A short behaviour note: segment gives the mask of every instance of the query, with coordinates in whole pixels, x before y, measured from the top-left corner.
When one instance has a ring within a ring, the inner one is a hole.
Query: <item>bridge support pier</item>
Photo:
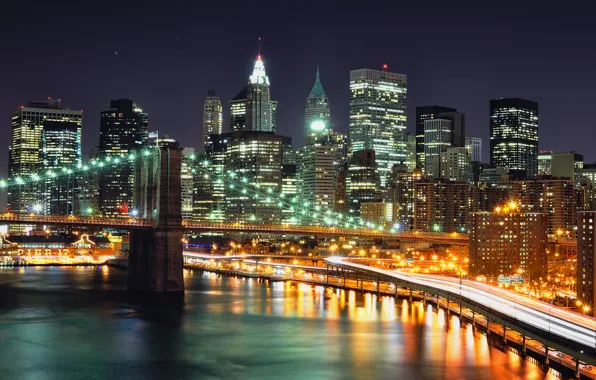
[[[526,356],[527,352],[526,343],[526,338],[525,334],[522,334],[522,356]]]
[[[549,350],[548,345],[545,345],[545,359],[544,363],[546,367],[547,369],[549,365],[549,361],[548,352]]]
[[[183,254],[182,238],[183,234],[181,210],[181,182],[180,177],[182,150],[177,143],[166,143],[160,147],[159,153],[144,160],[136,160],[134,169],[135,175],[134,192],[135,208],[143,218],[156,220],[156,225],[150,230],[132,230],[131,237],[129,260],[128,289],[133,291],[168,292],[184,292],[183,269]]]
[[[398,294],[398,285],[397,280],[394,285],[395,287],[395,296],[397,302]]]
[[[476,321],[475,315],[475,311],[473,309],[472,312],[472,323],[473,327],[476,327],[475,321]]]
[[[580,363],[578,359],[575,359],[575,377],[576,379],[580,379],[581,376],[579,368]]]
[[[380,296],[380,281],[378,277],[377,278],[376,285],[377,301],[379,302],[381,301]]]
[[[411,304],[413,300],[412,289],[410,286],[409,293],[409,301]],[[397,285],[396,287],[396,296],[397,294]]]
[[[501,326],[503,327],[503,338],[504,344],[507,344],[507,338],[506,333],[507,329],[505,325]]]

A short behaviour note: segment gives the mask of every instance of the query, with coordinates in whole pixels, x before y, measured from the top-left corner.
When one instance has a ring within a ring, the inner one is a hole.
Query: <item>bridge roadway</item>
[[[502,289],[475,282],[444,277],[431,275],[415,275],[385,270],[351,262],[345,258],[336,256],[324,259],[330,266],[363,273],[375,277],[380,281],[391,283],[417,291],[421,291],[440,296],[483,314],[494,321],[507,326],[513,326],[527,336],[591,364],[596,364],[596,320],[585,316],[552,307],[545,303],[527,298]]]
[[[458,233],[426,232],[394,232],[369,229],[370,228],[355,229],[331,226],[282,225],[256,224],[252,225],[237,223],[219,223],[203,222],[197,223],[183,220],[182,225],[185,230],[194,231],[250,232],[297,235],[338,236],[347,236],[399,240],[418,240],[453,245],[468,245],[468,234]],[[152,220],[131,217],[127,218],[110,218],[95,216],[62,216],[26,214],[2,213],[0,217],[0,222],[19,224],[64,225],[79,226],[91,226],[126,229],[147,229],[153,227],[156,222]]]

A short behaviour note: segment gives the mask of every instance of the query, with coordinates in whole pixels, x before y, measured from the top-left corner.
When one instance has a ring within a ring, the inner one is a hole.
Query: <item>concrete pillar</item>
[[[522,336],[522,356],[524,356],[527,354],[526,341],[526,337],[524,333]]]
[[[549,350],[548,345],[545,345],[545,364],[548,368],[549,363],[548,352]]]
[[[474,328],[475,326],[475,312],[476,311],[472,310],[472,322]]]
[[[503,327],[503,340],[506,345],[507,341],[506,330],[507,330],[505,325],[501,326]]]
[[[580,379],[581,375],[580,373],[579,366],[580,363],[578,359],[575,359],[575,377],[576,379]]]
[[[380,281],[378,277],[377,276],[376,286],[377,300],[380,301]]]
[[[326,285],[329,286],[329,266],[327,263],[326,279]]]
[[[413,299],[412,292],[412,288],[410,285],[409,294],[409,302],[412,303]],[[397,291],[396,289],[396,293],[397,295]],[[397,287],[396,288],[397,290]]]
[[[395,285],[395,296],[396,300],[397,300],[399,292],[398,294],[398,285],[397,280],[394,285]]]
[[[177,143],[166,143],[161,146],[157,154],[135,161],[135,182],[134,187],[135,205],[139,207],[139,214],[146,218],[155,220],[156,223],[152,229],[132,231],[129,264],[128,289],[135,291],[168,292],[184,292],[183,270],[182,239],[183,234],[181,210],[181,172],[182,150]]]

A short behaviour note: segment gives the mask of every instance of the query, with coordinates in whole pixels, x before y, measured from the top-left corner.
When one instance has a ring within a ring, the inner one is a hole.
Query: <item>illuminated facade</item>
[[[574,186],[572,179],[547,176],[538,176],[534,179],[519,181],[512,181],[512,196],[519,204],[520,209],[523,211],[543,212],[547,217],[546,230],[548,234],[555,234],[558,230],[567,231],[571,237],[575,236],[574,226],[576,225],[575,217],[576,201]]]
[[[414,229],[418,231],[447,232],[466,232],[468,227],[469,213],[469,184],[465,182],[457,182],[447,181],[440,179],[422,179],[414,182]]]
[[[552,151],[541,151],[538,155],[537,159],[538,163],[538,173],[536,174],[543,175],[551,175],[552,153]]]
[[[307,98],[305,112],[305,127],[306,145],[312,145],[318,135],[325,135],[330,128],[330,114],[329,101],[320,81],[320,74],[317,67],[315,82],[308,97]]]
[[[424,161],[425,165],[424,170],[425,175],[430,176],[433,178],[441,178],[441,155],[448,147],[452,146],[452,121],[448,119],[431,119],[424,122]]]
[[[546,275],[547,261],[546,253],[547,243],[547,236],[546,232],[547,216],[542,213],[520,211],[515,203],[498,207],[493,212],[478,212],[470,214],[470,274],[474,276],[482,275],[493,278],[501,275],[510,276],[516,274],[522,274],[526,281],[538,280],[538,277]]]
[[[409,172],[407,167],[403,165],[395,165],[392,172],[392,176],[387,193],[386,198],[387,202],[393,203],[393,228],[400,231],[411,231],[414,227],[414,208],[415,204],[414,191],[414,183],[422,179],[422,174],[421,170],[417,168],[413,172]]]
[[[364,150],[373,150],[376,154],[376,161],[381,181],[381,186],[385,186],[394,164],[405,163],[407,159],[406,122],[407,76],[402,74],[367,69],[350,71],[350,117],[349,126],[350,154]]]
[[[425,169],[425,157],[424,138],[425,140],[424,123],[427,120],[436,119],[440,118],[440,114],[447,112],[456,112],[456,109],[447,107],[433,105],[431,106],[422,106],[416,107],[416,166],[424,171]]]
[[[60,100],[49,100],[45,102],[32,102],[15,110],[12,115],[12,133],[9,151],[9,177],[18,182],[17,178],[27,179],[32,175],[37,173],[43,168],[43,157],[42,140],[44,124],[54,122],[72,123],[76,126],[77,134],[75,138],[78,142],[78,154],[80,158],[80,149],[82,122],[82,111],[68,110],[61,108]],[[33,208],[38,205],[35,209],[39,210],[40,202],[45,202],[46,198],[41,198],[45,190],[39,188],[40,183],[29,181],[28,183],[21,185],[16,188],[12,187],[8,189],[8,206],[11,211],[21,213],[34,212]]]
[[[346,199],[347,201],[346,208],[349,215],[355,217],[360,217],[360,208],[362,203],[369,202],[381,202],[383,198],[380,188],[380,177],[375,158],[375,151],[368,150],[354,152],[348,166],[346,185]]]
[[[244,87],[230,102],[230,131],[236,131],[247,130],[247,113],[248,99],[247,101],[248,93],[248,87]]]
[[[585,211],[578,214],[578,230],[577,241],[578,245],[576,281],[577,289],[577,299],[589,308],[587,310],[591,311],[591,315],[596,316],[595,305],[596,307],[596,256],[596,211]]]
[[[101,158],[110,157],[118,157],[125,156],[147,145],[148,116],[130,99],[120,99],[111,101],[110,109],[101,112],[100,135],[100,154]],[[134,179],[132,162],[126,161],[114,167],[114,170],[105,170],[100,177],[100,187],[99,201],[100,210],[104,215],[112,217],[129,217],[129,208],[133,203],[133,187]]]
[[[295,164],[283,164],[282,171],[282,179],[281,192],[287,199],[291,199],[298,195],[298,187],[297,168]],[[301,221],[297,217],[295,212],[288,207],[285,207],[281,209],[282,215],[282,224],[297,224]]]
[[[497,166],[509,168],[510,172],[519,178],[534,177],[538,171],[538,103],[532,101],[516,98],[502,98],[490,100],[490,163]]]
[[[471,162],[482,162],[482,138],[470,136],[465,136],[465,147],[469,150],[471,157]]]
[[[232,222],[274,224],[281,223],[281,209],[273,200],[274,195],[282,192],[283,137],[270,132],[252,131],[240,131],[222,134],[221,138],[227,141],[225,149],[225,170],[237,172],[238,178],[237,184],[225,186],[226,220]]]
[[[195,169],[193,173],[193,167],[192,162],[195,162],[191,158],[195,153],[194,148],[183,148],[183,158],[181,164],[181,200],[182,204],[181,206],[182,218],[185,220],[193,220],[194,204],[194,176],[197,174]]]
[[[345,135],[335,133],[331,130],[327,130],[324,134],[313,136],[310,141],[303,149],[298,152],[299,173],[299,186],[302,199],[310,203],[320,207],[324,210],[335,210],[337,190],[340,181],[338,181],[339,172],[345,163],[345,154],[346,146]]]
[[[209,136],[213,134],[221,134],[223,131],[222,103],[220,97],[216,96],[215,91],[209,90],[204,103],[203,112],[203,146],[207,145]]]
[[[55,173],[55,177],[49,176],[39,185],[44,186],[38,194],[44,197],[40,204],[45,214],[60,215],[71,215],[79,211],[79,199],[81,183],[80,176],[70,175],[59,175],[63,167],[74,167],[81,164],[81,124],[74,121],[45,121],[42,134],[42,149],[43,169],[46,174]]]
[[[441,167],[441,178],[451,181],[471,182],[472,176],[470,154],[469,150],[464,147],[450,147],[446,149],[446,151],[442,152],[440,157]]]

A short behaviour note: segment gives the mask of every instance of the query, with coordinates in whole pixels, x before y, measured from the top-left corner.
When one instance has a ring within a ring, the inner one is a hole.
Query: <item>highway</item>
[[[464,281],[460,284],[459,279],[441,277],[432,275],[410,274],[385,270],[350,262],[347,258],[334,256],[326,259],[329,264],[367,273],[395,279],[437,289],[461,296],[495,311],[548,332],[592,348],[596,348],[596,320],[550,306],[542,302],[534,300],[494,287],[469,281]]]

